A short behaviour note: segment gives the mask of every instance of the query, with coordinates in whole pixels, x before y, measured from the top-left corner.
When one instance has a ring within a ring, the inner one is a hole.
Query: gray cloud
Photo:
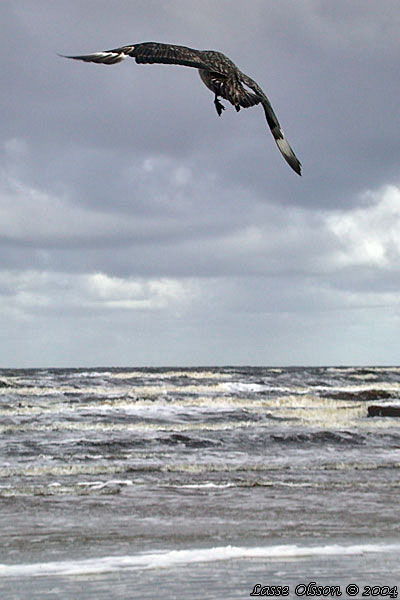
[[[4,33],[0,41],[3,94],[0,100],[0,296],[2,337],[0,359],[3,365],[65,364],[294,363],[397,363],[399,301],[400,216],[398,70],[400,16],[396,0],[368,1],[253,1],[246,12],[237,0],[182,1],[93,1],[23,0],[0,3]],[[303,178],[296,177],[281,159],[259,106],[236,114],[232,106],[218,119],[210,95],[193,69],[155,65],[138,66],[132,60],[113,67],[77,63],[60,58],[57,53],[83,53],[151,39],[222,50],[265,89],[304,168]]]

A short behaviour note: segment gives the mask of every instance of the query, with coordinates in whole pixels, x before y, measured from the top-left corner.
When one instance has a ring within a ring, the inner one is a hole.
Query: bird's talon
[[[222,111],[225,110],[225,106],[216,98],[214,102],[215,104],[216,109],[219,116],[223,115],[222,114]]]

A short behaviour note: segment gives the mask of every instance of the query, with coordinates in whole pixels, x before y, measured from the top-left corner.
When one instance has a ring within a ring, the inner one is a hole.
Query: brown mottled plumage
[[[197,68],[203,82],[215,95],[215,106],[219,116],[225,108],[219,100],[219,96],[230,102],[237,110],[261,104],[264,110],[267,121],[279,149],[285,159],[295,172],[301,175],[301,165],[285,137],[278,120],[267,97],[255,81],[240,71],[230,59],[220,52],[208,50],[202,51],[183,46],[152,42],[145,42],[87,55],[73,56],[67,56],[67,58],[110,65],[120,62],[129,56],[134,58],[138,64],[149,63],[175,64]]]

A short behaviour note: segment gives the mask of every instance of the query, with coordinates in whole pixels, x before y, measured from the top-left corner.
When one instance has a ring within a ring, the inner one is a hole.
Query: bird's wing
[[[244,86],[240,85],[240,105],[244,108],[248,108],[259,104],[262,100],[259,95],[253,93],[247,90]]]
[[[287,162],[297,174],[301,175],[301,165],[285,136],[282,130],[279,122],[270,102],[265,94],[258,84],[249,77],[243,74],[240,80],[253,90],[260,99],[269,126],[276,143],[281,153]]]
[[[149,63],[172,64],[192,67],[200,69],[205,69],[209,68],[207,61],[200,50],[193,49],[183,46],[167,44],[155,42],[146,42],[133,45],[125,46],[118,48],[86,55],[66,56],[68,58],[85,61],[106,64],[114,64],[120,62],[129,56],[135,58],[136,62],[140,64]]]
[[[281,128],[277,118],[268,99],[266,97],[262,101],[262,103],[267,121],[270,127],[272,134],[281,153],[287,162],[297,174],[301,175],[301,165],[285,136]]]

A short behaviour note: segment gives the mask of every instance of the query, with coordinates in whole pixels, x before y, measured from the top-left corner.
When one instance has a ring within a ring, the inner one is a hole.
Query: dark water
[[[0,371],[0,597],[10,599],[77,598],[180,598],[191,599],[248,598],[255,584],[289,586],[290,597],[300,597],[302,586],[312,581],[325,586],[339,585],[343,598],[351,597],[345,586],[357,583],[360,597],[365,585],[390,587],[373,589],[375,597],[393,597],[400,582],[400,419],[367,417],[367,405],[379,402],[400,402],[400,368],[333,368],[93,369]]]

